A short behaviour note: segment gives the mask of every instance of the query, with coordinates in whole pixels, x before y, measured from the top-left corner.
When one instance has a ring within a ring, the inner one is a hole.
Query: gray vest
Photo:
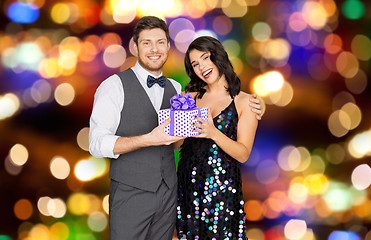
[[[116,159],[111,159],[110,170],[110,178],[114,180],[143,190],[155,192],[163,179],[169,188],[175,186],[177,182],[176,169],[174,155],[174,150],[172,145],[154,146],[142,148],[121,155]],[[151,132],[158,124],[158,116],[147,94],[132,70],[130,69],[117,74],[120,78],[123,84],[124,90],[124,105],[121,114],[121,119],[115,135],[126,137],[142,135]],[[170,98],[177,93],[170,81],[168,80],[164,89],[164,94],[161,109],[170,108]]]

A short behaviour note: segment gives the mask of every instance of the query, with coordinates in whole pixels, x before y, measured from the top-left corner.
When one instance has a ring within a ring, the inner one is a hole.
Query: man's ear
[[[134,54],[137,58],[139,54],[138,53],[138,47],[136,43],[134,41],[133,46]]]

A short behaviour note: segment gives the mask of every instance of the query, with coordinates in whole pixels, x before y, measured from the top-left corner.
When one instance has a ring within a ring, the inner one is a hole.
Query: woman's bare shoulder
[[[192,98],[196,98],[194,97],[196,96],[198,92],[185,92],[185,91],[180,94],[182,95],[187,94],[191,94]]]
[[[239,103],[244,104],[249,103],[249,99],[252,98],[252,94],[249,94],[245,92],[241,91],[240,92],[235,98],[236,103]]]

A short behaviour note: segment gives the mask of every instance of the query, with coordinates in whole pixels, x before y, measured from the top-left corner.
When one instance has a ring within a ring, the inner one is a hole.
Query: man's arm
[[[186,137],[169,136],[171,135],[166,134],[164,130],[166,126],[171,122],[170,117],[160,125],[153,129],[150,133],[138,136],[128,137],[119,137],[116,142],[113,151],[114,154],[121,154],[133,151],[144,147],[164,145],[169,145],[180,140],[184,139]]]
[[[99,158],[104,157],[115,158],[119,155],[114,155],[113,150],[116,141],[119,136],[115,135],[120,121],[120,115],[123,105],[124,99],[122,83],[117,75],[112,75],[101,83],[99,87],[98,87],[94,96],[94,102],[91,116],[90,117],[89,140],[89,151],[94,157]]]

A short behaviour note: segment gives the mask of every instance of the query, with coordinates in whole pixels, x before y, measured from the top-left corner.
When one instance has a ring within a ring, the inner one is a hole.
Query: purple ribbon
[[[198,116],[201,117],[201,112],[199,108],[197,108],[194,100],[191,95],[192,94],[183,94],[185,95],[175,94],[170,100],[171,107],[170,114],[171,121],[170,124],[170,135],[174,136],[174,112],[177,111],[181,111],[198,110]]]

